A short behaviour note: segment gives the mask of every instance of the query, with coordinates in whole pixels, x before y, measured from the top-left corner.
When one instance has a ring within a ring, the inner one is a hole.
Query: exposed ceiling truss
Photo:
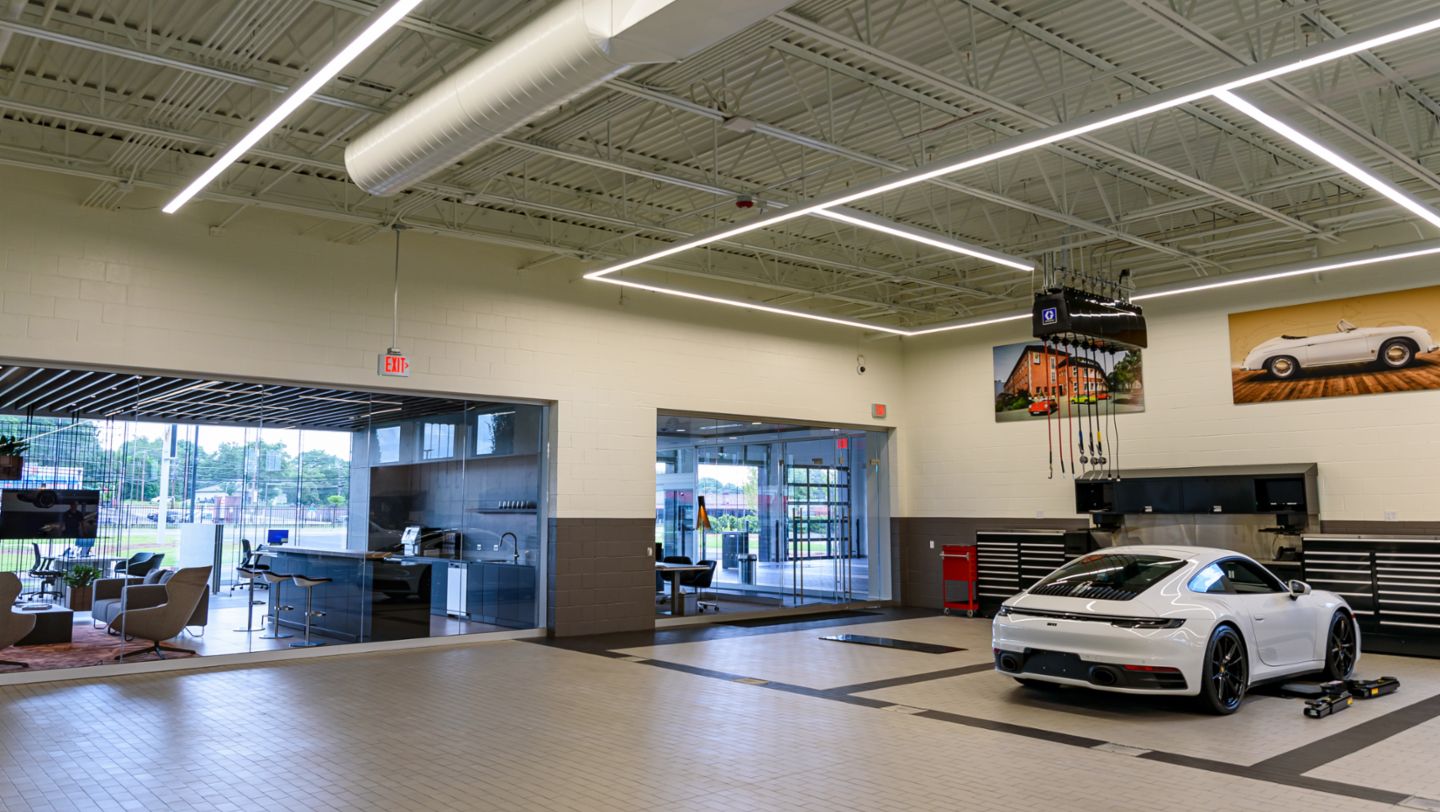
[[[1075,118],[1081,115],[1429,8],[1425,0],[1215,3],[1150,0],[807,0],[680,64],[640,69],[596,89],[395,199],[370,197],[347,181],[341,156],[348,139],[529,17],[538,4],[516,0],[429,0],[204,195],[225,205],[208,225],[223,228],[259,207],[316,217],[318,235],[347,243],[371,239],[397,220],[436,233],[539,250],[527,272],[545,273],[555,257],[610,261],[647,253],[745,217],[734,201],[748,195],[762,208],[796,204]],[[1420,221],[1223,104],[1200,102],[856,204],[869,213],[1021,257],[1058,256],[1074,267],[1131,269],[1140,285],[1159,285],[1309,259],[1377,226]],[[181,186],[359,26],[378,5],[370,0],[271,0],[223,3],[0,0],[0,163],[64,173],[95,182],[80,204],[98,207],[145,207]],[[708,293],[907,329],[1014,310],[1032,283],[1014,271],[843,223],[806,218],[670,258],[650,272]],[[1440,65],[1432,36],[1366,53],[1268,85],[1251,99],[1299,123],[1422,201],[1440,201]],[[1437,237],[1420,223],[1413,239]]]

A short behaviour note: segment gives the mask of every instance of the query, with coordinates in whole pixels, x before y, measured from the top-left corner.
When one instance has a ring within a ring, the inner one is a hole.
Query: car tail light
[[[1181,669],[1174,667],[1127,664],[1122,666],[1123,670],[1134,672],[1157,673],[1179,673]]]
[[[1181,627],[1186,621],[1182,618],[1119,618],[1111,621],[1112,626],[1120,628],[1153,629],[1172,629]]]

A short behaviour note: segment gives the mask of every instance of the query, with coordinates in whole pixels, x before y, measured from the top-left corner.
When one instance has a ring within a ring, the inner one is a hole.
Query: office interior
[[[544,491],[546,406],[214,379],[5,364],[0,372],[7,408],[0,416],[0,434],[25,436],[30,442],[21,479],[5,482],[5,508],[0,510],[0,572],[14,573],[19,594],[10,597],[37,618],[36,629],[7,650],[5,659],[34,671],[121,663],[503,632],[543,627],[547,497]],[[27,523],[20,507],[57,502],[55,513]]]
[[[665,562],[706,565],[705,571],[681,574],[681,585],[693,593],[695,606],[681,606],[681,612],[762,611],[808,606],[888,601],[891,597],[888,431],[806,425],[747,417],[697,415],[659,411],[656,424],[655,544],[657,557]],[[667,575],[657,572],[657,614],[674,615],[676,599],[667,594]]]

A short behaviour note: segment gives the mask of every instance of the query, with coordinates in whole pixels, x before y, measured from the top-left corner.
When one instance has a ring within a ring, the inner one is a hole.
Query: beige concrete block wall
[[[1440,391],[1242,405],[1232,404],[1227,314],[1231,312],[1440,283],[1433,260],[1415,260],[1390,266],[1376,266],[1152,301],[1146,305],[1151,345],[1144,355],[1147,412],[1120,416],[1120,451],[1125,468],[1171,467],[1290,462],[1319,462],[1322,519],[1380,521],[1391,511],[1401,521],[1440,521]],[[918,517],[979,516],[1029,519],[1074,517],[1073,485],[1069,479],[1047,479],[1046,430],[1040,417],[1028,424],[997,424],[993,421],[992,346],[1027,339],[1028,323],[1019,323],[906,341],[905,380],[906,426],[899,438],[905,496],[897,515]]]
[[[655,411],[669,409],[868,425],[871,402],[888,402],[895,416],[879,425],[894,426],[902,414],[899,342],[865,343],[857,331],[634,292],[578,280],[582,266],[570,261],[517,270],[540,254],[414,233],[404,238],[399,346],[413,358],[414,376],[402,381],[376,376],[376,355],[390,345],[393,242],[388,234],[358,246],[327,242],[314,219],[248,211],[218,237],[207,229],[232,209],[200,203],[173,217],[163,216],[137,194],[118,212],[79,207],[89,183],[0,168],[0,358],[95,365],[486,397],[524,398],[557,402],[557,516],[622,519],[653,516]],[[854,372],[857,351],[867,355],[867,375]]]

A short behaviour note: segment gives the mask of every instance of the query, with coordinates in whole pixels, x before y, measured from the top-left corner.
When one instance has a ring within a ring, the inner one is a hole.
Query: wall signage
[[[410,377],[410,365],[406,356],[394,349],[378,355],[377,367],[378,375],[386,377]]]

